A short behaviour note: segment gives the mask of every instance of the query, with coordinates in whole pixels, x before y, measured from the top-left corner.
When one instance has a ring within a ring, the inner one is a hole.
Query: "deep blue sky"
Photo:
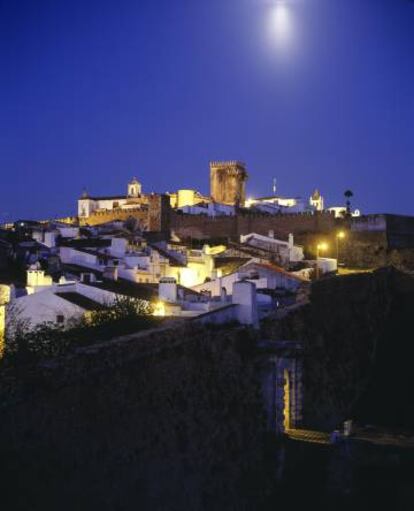
[[[320,188],[329,205],[342,203],[345,188],[355,191],[354,205],[366,212],[397,212],[414,215],[414,3],[407,0],[287,0],[284,8],[276,7],[276,0],[0,0],[0,221],[17,217],[41,217],[74,213],[76,200],[85,185],[92,194],[122,194],[130,177],[137,175],[146,191],[166,191],[194,186],[208,193],[208,161],[214,159],[242,159],[250,169],[249,195],[270,194],[272,176],[277,178],[279,194],[308,196],[314,187]]]

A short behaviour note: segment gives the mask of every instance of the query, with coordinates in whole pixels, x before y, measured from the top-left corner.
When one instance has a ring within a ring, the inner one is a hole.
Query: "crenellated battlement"
[[[148,222],[148,207],[146,206],[144,207],[129,208],[125,209],[121,208],[117,208],[109,210],[101,210],[93,211],[90,216],[86,217],[79,217],[79,221],[80,225],[96,225],[112,221],[119,220],[123,221],[127,219],[132,216],[138,218],[144,222]]]
[[[219,167],[234,166],[241,167],[245,169],[247,165],[243,162],[238,160],[231,160],[227,161],[209,161],[210,167]]]

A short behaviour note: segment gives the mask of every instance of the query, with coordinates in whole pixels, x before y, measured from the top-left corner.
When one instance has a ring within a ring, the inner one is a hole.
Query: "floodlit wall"
[[[79,251],[71,247],[62,246],[60,249],[60,257],[63,263],[70,264],[76,264],[87,267],[91,268],[95,268],[99,267],[97,255]]]
[[[185,189],[181,189],[183,190],[178,190],[177,195],[177,207],[180,208],[186,206],[193,206],[195,203],[195,194],[196,194],[195,190]]]
[[[211,238],[230,238],[238,240],[242,234],[246,235],[253,232],[267,236],[270,230],[274,231],[275,236],[287,240],[289,233],[293,233],[294,237],[311,233],[328,233],[335,228],[335,217],[331,213],[271,215],[250,214],[231,216],[212,217],[180,214],[176,212],[171,212],[171,227],[179,237],[184,238],[206,239]]]

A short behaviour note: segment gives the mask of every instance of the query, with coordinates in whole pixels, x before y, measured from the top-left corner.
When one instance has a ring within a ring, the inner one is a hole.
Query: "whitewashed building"
[[[87,247],[81,248],[74,246],[60,246],[60,257],[63,265],[74,265],[103,272],[114,271],[115,266],[119,277],[139,283],[158,283],[161,277],[174,277],[179,284],[188,287],[204,282],[206,279],[215,278],[214,259],[218,248],[224,251],[226,247],[211,247],[207,245],[198,250],[185,248],[179,250],[166,243],[156,243],[139,249],[129,246],[127,240],[123,238],[112,238],[110,247]]]
[[[280,264],[287,265],[293,262],[304,261],[304,251],[302,246],[296,245],[294,243],[294,238],[292,234],[289,234],[288,241],[285,241],[274,238],[273,232],[269,232],[268,236],[261,235],[256,233],[248,233],[250,234],[240,236],[240,243],[248,246],[265,250],[271,255],[275,255],[280,262]]]
[[[299,288],[306,280],[297,275],[288,272],[282,268],[269,263],[264,263],[257,259],[253,259],[239,267],[237,271],[229,274],[195,286],[191,289],[201,292],[209,293],[213,296],[221,296],[223,291],[228,295],[232,295],[234,283],[240,281],[249,281],[254,283],[257,289],[277,290],[276,289],[296,292]]]

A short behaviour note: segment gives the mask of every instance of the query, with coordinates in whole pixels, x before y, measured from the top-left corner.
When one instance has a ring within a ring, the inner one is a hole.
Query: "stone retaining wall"
[[[1,377],[0,440],[0,470],[2,474],[2,503],[5,509],[115,510],[146,509],[228,509],[233,501],[245,506],[252,490],[243,486],[244,477],[251,477],[258,482],[254,499],[259,498],[266,480],[263,439],[265,428],[259,385],[249,353],[253,340],[249,331],[241,328],[210,328],[187,324],[187,326],[147,332],[83,349],[69,357],[30,368],[20,368],[14,379],[3,370]]]

